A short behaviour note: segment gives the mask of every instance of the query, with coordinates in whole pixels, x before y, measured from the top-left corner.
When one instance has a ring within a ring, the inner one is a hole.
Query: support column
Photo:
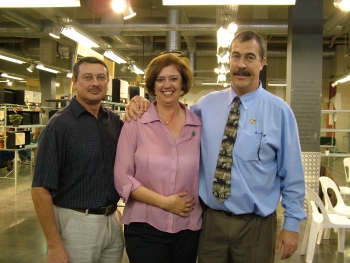
[[[45,99],[56,99],[56,85],[55,87],[56,81],[56,74],[40,70],[39,73],[39,78],[41,86],[42,103],[42,107],[43,106],[47,107],[52,106],[50,107],[55,106],[45,101]]]
[[[287,87],[286,98],[294,113],[298,124],[300,140],[303,158],[305,178],[307,186],[312,188],[318,192],[318,181],[320,165],[320,122],[321,106],[322,84],[322,57],[323,45],[322,41],[323,27],[323,0],[310,0],[306,1],[296,1],[296,6],[289,6],[288,36],[287,57]]]
[[[297,1],[295,6],[289,8],[289,25],[287,55],[287,101],[291,106],[298,122],[302,151],[306,151],[319,152],[320,138],[319,140],[320,126],[320,118],[322,85],[322,54],[323,48],[322,44],[323,22],[323,0],[309,0],[307,1]]]
[[[44,100],[47,99],[56,99],[56,74],[40,70],[39,71],[39,77],[41,88],[41,96],[42,106],[47,106],[45,107],[54,106]],[[50,63],[55,66],[57,63],[56,51],[57,47],[57,42],[51,38],[42,38],[40,41],[40,60],[46,63]]]

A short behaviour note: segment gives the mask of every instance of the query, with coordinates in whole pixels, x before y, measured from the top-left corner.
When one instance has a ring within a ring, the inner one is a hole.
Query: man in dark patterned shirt
[[[32,197],[36,212],[47,241],[48,249],[47,262],[104,262],[121,262],[124,245],[122,234],[122,227],[116,211],[119,196],[115,189],[113,171],[117,143],[122,126],[122,122],[117,114],[101,106],[101,102],[106,95],[109,78],[108,68],[104,62],[94,57],[84,57],[74,65],[72,78],[76,95],[67,106],[53,116],[41,134],[37,155],[34,176],[32,186]]]

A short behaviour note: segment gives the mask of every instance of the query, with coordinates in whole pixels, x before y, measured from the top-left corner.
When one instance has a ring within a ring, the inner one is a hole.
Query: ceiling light
[[[295,5],[296,0],[263,0],[265,1],[257,0],[204,0],[200,1],[196,0],[163,0],[163,4],[164,6],[168,5],[172,6],[177,5]]]
[[[268,84],[268,86],[287,86],[286,81],[269,81]]]
[[[27,7],[31,8],[36,7],[80,7],[80,0],[61,0],[57,1],[49,0],[51,1],[45,0],[29,0],[31,1],[25,0],[18,0],[14,1],[1,1],[0,6],[2,8],[8,7],[9,8],[20,8]]]
[[[60,72],[57,70],[56,70],[49,68],[45,67],[43,64],[39,64],[35,67],[38,69],[42,70],[56,74]]]
[[[0,55],[0,59],[6,60],[12,62],[19,64],[22,64],[26,62],[20,60],[11,58],[6,56]]]
[[[230,72],[230,68],[229,68],[228,64],[219,64],[214,70],[215,73],[220,74],[228,74],[226,73]]]
[[[7,85],[10,86],[12,86],[13,82],[12,84],[12,81],[7,81]]]
[[[238,25],[234,22],[231,22],[228,26],[228,30],[231,34],[235,34],[238,29]]]
[[[219,48],[219,50],[218,54],[216,54],[218,61],[218,63],[222,63],[229,64],[229,59],[230,55],[227,49],[228,48],[222,49],[223,48]]]
[[[67,73],[66,77],[71,78],[73,77],[73,75],[70,71],[69,73]]]
[[[58,82],[56,82],[55,85],[56,87],[60,87],[60,83]]]
[[[234,34],[231,33],[227,30],[222,27],[221,26],[217,32],[217,42],[218,48],[222,47],[223,48],[229,47],[234,37]]]
[[[128,68],[129,68],[128,65],[124,64],[120,69],[121,72],[125,73]]]
[[[201,85],[208,86],[222,86],[226,87],[230,84],[226,82],[220,83],[216,83],[218,82],[212,83],[209,82],[205,83],[207,82],[202,82]]]
[[[126,7],[124,11],[123,12],[123,16],[124,20],[130,19],[131,18],[137,15],[136,14],[135,12],[134,12],[130,3],[130,0],[126,0]]]
[[[226,75],[224,74],[219,74],[217,78],[217,81],[220,82],[225,82],[226,80]]]
[[[113,3],[112,1],[111,6],[114,12],[118,13],[122,13],[126,8],[126,1],[124,0],[113,0]]]
[[[131,65],[131,69],[134,73],[139,75],[144,74],[144,71],[139,68],[135,65]]]
[[[60,35],[62,31],[63,27],[61,25],[57,24],[55,24],[53,28],[52,32],[49,33],[50,36],[57,39],[60,39]]]
[[[119,64],[126,63],[126,61],[122,58],[117,55],[112,51],[105,51],[104,54],[104,56],[114,61]]]
[[[350,11],[350,0],[334,0],[334,5],[335,7],[340,9],[342,11],[346,12]]]
[[[32,73],[35,67],[35,65],[36,64],[32,63],[28,66],[27,70]]]
[[[350,81],[350,74],[343,76],[337,78],[336,81],[332,82],[331,85],[333,87],[337,86],[339,83],[343,83],[349,81]]]
[[[25,80],[22,78],[9,75],[6,73],[2,73],[1,76],[2,77],[14,79],[19,80]]]
[[[85,46],[89,48],[94,47],[99,47],[99,45],[94,41],[89,38],[90,37],[85,36],[85,34],[78,29],[74,27],[71,25],[66,25],[64,29],[63,27],[62,34],[64,35],[78,43]]]

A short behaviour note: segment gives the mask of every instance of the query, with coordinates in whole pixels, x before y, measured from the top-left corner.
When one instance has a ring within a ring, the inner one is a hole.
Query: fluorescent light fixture
[[[31,63],[27,69],[28,71],[32,73],[35,67],[35,64],[33,63]]]
[[[50,36],[57,39],[60,39],[60,35],[62,31],[63,27],[61,25],[57,24],[55,24],[53,28],[52,32],[49,33]]]
[[[331,83],[331,86],[334,87],[338,85],[339,83],[343,83],[349,81],[350,81],[350,74],[347,75],[342,77],[340,77],[335,81]]]
[[[22,78],[9,75],[7,73],[3,73],[2,72],[1,77],[9,78],[17,80],[25,80]]]
[[[6,56],[0,55],[0,59],[6,60],[12,62],[19,64],[22,64],[26,62],[20,60],[11,58]]]
[[[222,86],[226,87],[230,84],[226,82],[220,83],[216,83],[218,82],[213,83],[207,82],[208,83],[204,82],[203,81],[202,85],[207,86]]]
[[[42,70],[56,74],[60,72],[60,71],[45,67],[43,64],[39,64],[35,67],[38,69]]]
[[[0,6],[0,8],[23,8],[27,7],[31,8],[38,7],[80,7],[80,0],[61,0],[57,1],[51,0],[16,0],[14,1],[1,1]]]
[[[287,86],[286,82],[284,81],[269,81],[268,84],[268,86]]]
[[[346,12],[350,11],[350,0],[334,0],[334,6],[342,11]]]
[[[89,38],[90,37],[85,36],[85,34],[78,29],[74,27],[71,25],[66,25],[64,29],[63,27],[62,34],[64,35],[78,43],[84,46],[89,48],[94,47],[96,48],[100,46],[94,41]]]
[[[168,5],[172,6],[181,5],[202,5],[200,6],[207,5],[295,5],[296,0],[263,0],[265,1],[259,0],[200,0],[202,1],[196,0],[163,0],[163,4],[164,6]]]
[[[144,71],[139,68],[135,65],[131,65],[132,69],[133,70],[135,74],[141,75],[144,74]]]
[[[131,18],[137,15],[136,14],[135,12],[134,12],[130,3],[130,0],[125,0],[126,2],[126,7],[124,11],[123,12],[123,16],[124,20],[130,19]]]
[[[114,61],[119,64],[126,63],[126,61],[122,58],[117,55],[112,51],[105,51],[104,54],[104,56]]]

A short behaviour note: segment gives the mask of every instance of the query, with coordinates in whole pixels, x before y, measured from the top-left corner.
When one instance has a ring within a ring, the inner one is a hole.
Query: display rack
[[[32,110],[38,108],[38,106],[16,105],[8,104],[4,104],[0,106],[0,112],[1,118],[0,129],[4,134],[4,148],[0,148],[0,151],[12,151],[15,153],[13,163],[13,170],[8,172],[5,176],[1,176],[0,179],[13,179],[15,186],[15,193],[17,193],[17,186],[18,170],[17,166],[18,162],[18,150],[24,150],[28,149],[32,151],[33,149],[37,148],[37,144],[27,144],[21,148],[7,148],[7,130],[10,128],[16,131],[19,129],[25,129],[42,128],[46,126],[40,123],[42,123],[41,113],[38,111],[38,124],[30,124],[20,125],[16,127],[8,123],[8,115],[13,113],[16,108],[16,113],[30,113],[37,112]],[[32,164],[31,166],[31,175],[32,173]],[[22,110],[18,110],[19,107]]]
[[[350,110],[321,110],[321,114],[332,114],[332,127],[330,128],[321,128],[321,132],[331,132],[331,142],[330,144],[320,145],[321,148],[325,148],[336,149],[335,143],[335,132],[345,132],[349,134],[350,134],[350,129],[340,129],[334,128],[336,118],[338,113],[350,113]],[[325,156],[330,157],[328,156],[336,157],[334,156],[341,157],[345,157],[350,156],[350,153],[344,153],[340,154],[333,150],[327,156],[325,153],[321,153],[321,156]]]

